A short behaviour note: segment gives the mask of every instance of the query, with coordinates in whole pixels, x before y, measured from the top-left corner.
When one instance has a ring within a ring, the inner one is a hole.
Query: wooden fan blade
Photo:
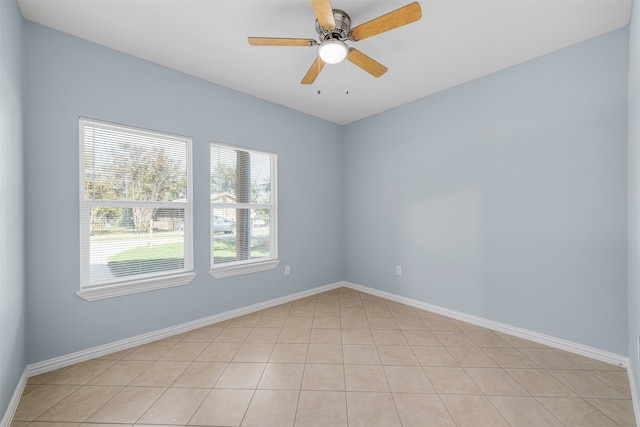
[[[317,57],[302,80],[300,84],[312,84],[315,80],[326,63]]]
[[[318,22],[322,28],[329,30],[336,27],[335,22],[332,6],[330,0],[311,0],[312,6]]]
[[[348,60],[365,71],[377,78],[381,76],[388,71],[388,68],[374,60],[368,56],[357,50],[353,48],[349,48]]]
[[[313,46],[317,44],[315,40],[311,39],[295,38],[278,38],[256,37],[248,37],[248,41],[250,45],[255,46]]]
[[[356,42],[399,27],[420,20],[422,15],[420,6],[418,2],[413,2],[403,7],[374,19],[358,26],[352,29],[349,34],[349,39]]]

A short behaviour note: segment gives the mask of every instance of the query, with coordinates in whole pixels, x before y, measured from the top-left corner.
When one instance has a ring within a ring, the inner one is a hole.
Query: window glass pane
[[[253,152],[220,145],[213,145],[211,151],[211,203],[260,203],[269,204],[271,200],[271,155],[267,153]]]
[[[143,275],[179,270],[184,268],[184,209],[150,209],[148,227],[141,232],[134,219],[136,208],[94,207],[90,209],[90,243],[89,247],[90,275],[90,283],[110,281],[126,276]]]
[[[250,209],[214,208],[212,221],[213,237],[213,259],[214,265],[232,262],[271,258],[270,245],[269,209],[254,210]]]

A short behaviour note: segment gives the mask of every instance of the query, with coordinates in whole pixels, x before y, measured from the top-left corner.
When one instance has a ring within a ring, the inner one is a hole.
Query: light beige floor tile
[[[512,346],[516,348],[534,348],[543,349],[548,348],[546,345],[515,336],[499,332],[495,332],[498,336],[504,340]]]
[[[213,389],[205,399],[189,422],[190,425],[225,426],[240,426],[255,390],[227,389]]]
[[[510,396],[530,396],[507,372],[500,368],[465,368],[465,371],[469,376],[485,395]]]
[[[345,374],[343,365],[335,364],[306,364],[304,371],[301,389],[304,390],[329,391],[345,391]]]
[[[345,383],[347,391],[360,391],[383,392],[389,392],[390,390],[385,371],[382,366],[370,365],[345,365],[344,368]]]
[[[422,347],[412,346],[412,350],[419,362],[421,366],[459,367],[459,366],[455,359],[451,355],[444,347]]]
[[[126,360],[158,360],[168,351],[176,344],[169,342],[156,341],[138,347],[123,359]]]
[[[585,370],[604,371],[621,371],[622,369],[618,365],[607,363],[577,354],[557,349],[554,349],[554,351],[572,363],[580,368]]]
[[[215,324],[190,331],[182,340],[184,342],[203,342],[208,343],[212,342],[219,333],[223,330],[225,326],[219,324]]]
[[[482,328],[469,331],[461,328],[473,343],[480,347],[485,348],[510,348],[511,346],[496,333]]]
[[[580,398],[559,398],[536,398],[545,408],[563,423],[566,427],[614,427],[616,424],[596,408],[586,401]]]
[[[100,374],[88,383],[90,385],[127,385],[155,362],[151,361],[135,361],[121,360],[116,363]]]
[[[257,388],[262,389],[298,390],[300,390],[304,371],[304,364],[273,363],[269,363],[266,367]]]
[[[270,315],[265,313],[261,318],[259,322],[256,324],[255,328],[281,328],[283,327],[287,317],[287,312],[279,315]]]
[[[492,348],[483,348],[483,351],[499,366],[503,368],[537,368],[538,366],[517,349],[510,347],[506,348],[498,347],[494,347]]]
[[[368,321],[369,325],[372,330],[379,329],[387,329],[398,330],[400,329],[394,318],[392,316],[390,312],[389,312],[387,317],[368,316]],[[369,312],[366,313],[369,314]]]
[[[632,400],[628,399],[621,400],[615,399],[585,399],[615,422],[621,426],[635,426],[636,424]]]
[[[219,362],[230,362],[233,358],[242,344],[238,342],[233,343],[221,342],[215,342],[207,345],[207,346],[197,358],[196,361]]]
[[[564,384],[581,397],[588,398],[601,398],[624,399],[628,397],[608,385],[587,371],[575,370],[549,370],[548,373]]]
[[[258,322],[262,314],[260,313],[252,313],[247,315],[246,315],[235,318],[229,321],[228,326],[231,327],[244,327],[253,328]]]
[[[491,396],[490,396],[489,399],[506,420],[513,426],[524,427],[563,427],[562,423],[534,398],[530,397]]]
[[[539,366],[545,369],[579,369],[576,365],[571,362],[552,349],[540,348],[521,348],[520,351],[526,356]]]
[[[294,427],[347,427],[347,420],[346,397],[344,392],[318,391],[302,391],[300,394]]]
[[[416,330],[426,330],[428,329],[426,325],[421,318],[417,317],[397,317],[395,320],[401,330],[405,331]]]
[[[308,316],[295,316],[289,315],[285,321],[284,328],[307,329],[311,329],[313,323],[314,317]]]
[[[179,388],[170,388],[159,398],[139,420],[140,423],[157,424],[171,424],[186,425],[199,407],[209,392],[209,389]]]
[[[354,329],[369,330],[370,328],[368,321],[366,316],[356,317],[346,317],[342,316],[341,319],[341,327],[344,331],[344,329]]]
[[[330,344],[342,344],[342,338],[341,329],[315,328],[311,329],[310,341],[311,343]]]
[[[424,371],[437,392],[441,394],[456,394],[460,395],[467,394],[481,394],[480,390],[462,368],[450,367],[423,367]]]
[[[346,392],[347,404],[348,423],[349,427],[401,427],[400,419],[391,393]]]
[[[47,372],[30,377],[26,380],[28,385],[36,385],[45,384],[54,378],[70,368],[71,367],[60,368],[49,372]]]
[[[70,367],[50,380],[48,384],[71,385],[85,385],[110,367],[117,363],[115,360],[94,359],[85,362],[79,363]]]
[[[296,363],[304,363],[306,360],[309,344],[287,343],[277,343],[274,347],[269,362]]]
[[[441,346],[440,342],[432,331],[424,330],[404,330],[403,334],[407,342],[411,346]]]
[[[613,388],[620,393],[627,399],[631,399],[632,396],[629,381],[629,376],[626,370],[622,369],[616,369],[618,370],[596,371],[590,371],[591,374],[608,385]]]
[[[306,362],[309,363],[336,363],[343,364],[343,356],[342,345],[336,344],[317,344],[313,343],[309,345]]]
[[[477,347],[463,332],[456,330],[433,330],[433,332],[443,346],[448,347]]]
[[[277,342],[280,343],[309,343],[310,341],[311,328],[283,328]]]
[[[130,354],[136,349],[134,348],[129,348],[127,349],[107,354],[96,358],[96,359],[109,360],[121,360],[123,359]]]
[[[533,396],[544,397],[577,397],[577,395],[567,387],[544,370],[540,369],[506,369],[506,372],[520,384],[527,392]]]
[[[143,387],[126,387],[88,418],[86,422],[97,423],[135,423],[155,402],[165,391],[165,388]]]
[[[244,343],[276,343],[281,332],[282,328],[264,327],[260,328],[256,326],[247,337]]]
[[[340,317],[336,316],[326,317],[317,316],[313,318],[312,328],[332,328],[337,329],[341,328]]]
[[[447,350],[460,366],[465,367],[496,367],[498,366],[481,348],[475,347],[447,347]]]
[[[299,395],[300,391],[278,390],[256,390],[241,426],[280,427],[284,427],[293,426],[295,418]]]
[[[226,368],[229,363],[223,362],[194,362],[188,366],[184,372],[173,382],[172,387],[205,388],[212,388]]]
[[[179,342],[172,348],[161,356],[159,360],[178,361],[186,361],[191,362],[195,360],[203,351],[207,347],[207,343],[197,342]]]
[[[440,395],[443,402],[449,413],[458,427],[509,427],[509,424],[485,396],[459,395]]]
[[[275,344],[273,343],[243,343],[232,360],[234,362],[268,362]]]
[[[252,330],[252,328],[246,327],[227,327],[219,333],[214,339],[213,342],[227,342],[240,343],[244,342]]]
[[[454,423],[440,399],[437,395],[403,393],[394,393],[393,395],[396,405],[403,427],[455,427]]]
[[[357,329],[342,329],[342,344],[374,344],[373,334],[371,330]]]
[[[421,393],[435,393],[435,389],[427,377],[422,367],[394,366],[385,366],[384,369],[392,392]]]
[[[61,401],[79,389],[79,386],[57,385],[50,385],[47,384],[39,386],[35,389],[23,395],[20,400],[14,416],[14,421],[32,421]]]
[[[377,330],[372,330],[373,337],[376,345],[403,346],[407,346],[408,343],[401,330],[382,329]]]
[[[419,366],[418,361],[410,347],[406,346],[378,346],[378,351],[383,365],[390,365],[413,366]]]
[[[185,362],[161,361],[157,361],[132,381],[129,385],[134,386],[168,387],[183,373],[190,363]]]
[[[340,316],[340,312],[339,307],[335,306],[318,305],[316,308],[315,313],[316,316],[329,317],[338,317]]]
[[[98,409],[117,394],[122,388],[118,386],[84,386],[55,405],[38,417],[36,421],[47,421],[83,422]]]
[[[436,318],[429,318],[423,319],[424,322],[430,330],[435,331],[457,331],[459,330],[453,322],[445,317],[441,316]]]
[[[344,364],[376,365],[381,365],[381,361],[377,349],[376,345],[356,345],[349,344],[347,345],[343,345],[343,354]]]
[[[267,363],[230,363],[226,369],[215,384],[215,388],[256,389]]]

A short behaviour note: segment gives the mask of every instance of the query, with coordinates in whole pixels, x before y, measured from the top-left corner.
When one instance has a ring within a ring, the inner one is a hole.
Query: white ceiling
[[[230,0],[17,0],[26,19],[218,84],[340,124],[346,124],[528,60],[627,25],[630,18],[631,0],[420,0],[423,15],[420,21],[361,41],[347,43],[390,68],[386,74],[377,79],[348,62],[326,66],[314,84],[306,86],[299,83],[316,56],[316,47],[252,47],[247,42],[248,36],[317,38],[314,27],[315,18],[310,0]],[[358,1],[348,0],[332,0],[332,7],[346,11],[350,15],[353,27],[403,6],[413,0]]]

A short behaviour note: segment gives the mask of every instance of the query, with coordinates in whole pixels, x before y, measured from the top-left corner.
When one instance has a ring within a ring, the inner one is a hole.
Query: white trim
[[[627,370],[628,374],[632,400],[634,411],[636,422],[640,421],[640,397],[638,391],[632,364],[628,365]]]
[[[0,427],[10,427],[14,416],[27,383],[28,376],[28,372],[27,368],[25,368],[17,384],[11,399],[2,419],[0,423]]]
[[[153,277],[144,279],[132,280],[120,284],[102,285],[92,288],[85,289],[75,292],[77,296],[88,301],[93,301],[121,296],[166,288],[170,287],[183,286],[188,284],[198,275],[192,271],[190,272],[184,272],[158,277]]]
[[[225,266],[224,264],[209,271],[209,274],[216,279],[219,279],[239,275],[275,269],[281,261],[275,259],[264,261],[257,261],[234,265]]]
[[[344,286],[352,289],[411,306],[417,308],[490,329],[570,352],[611,364],[624,368],[628,368],[629,364],[628,357],[606,351],[577,343],[509,325],[431,304],[368,287],[348,282],[344,282]]]
[[[149,333],[103,345],[54,358],[28,365],[27,370],[28,376],[34,376],[102,356],[141,345],[206,326],[269,308],[306,297],[342,287],[344,282],[339,282],[318,287],[236,309]]]

